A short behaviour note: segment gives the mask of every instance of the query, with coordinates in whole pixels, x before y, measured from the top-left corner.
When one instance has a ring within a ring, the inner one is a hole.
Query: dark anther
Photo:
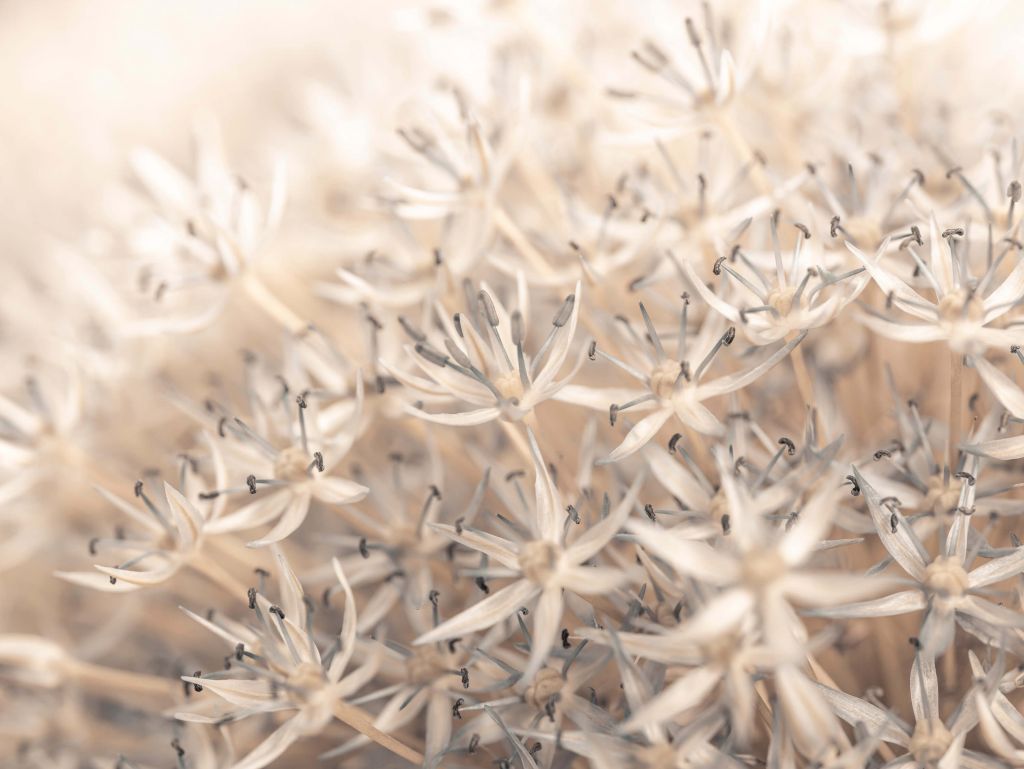
[[[171,747],[175,750],[176,753],[179,758],[185,756],[185,750],[181,747],[180,742],[177,738],[173,738],[170,743]]]
[[[440,593],[435,589],[429,590],[428,597],[429,602],[435,607],[439,606],[438,605],[438,601]]]
[[[578,511],[574,505],[569,504],[566,509],[567,514],[574,523],[578,525],[581,523],[581,519],[579,515]]]
[[[469,672],[466,667],[462,667],[459,671],[460,678],[464,689],[468,689],[470,685],[469,676]]]
[[[974,392],[976,393],[972,393],[968,400],[968,409],[972,412],[976,411],[977,404],[980,397],[980,393]]]
[[[727,513],[722,515],[721,524],[723,535],[729,535],[731,528],[731,522],[730,515]]]
[[[859,496],[861,492],[860,487],[854,475],[846,475],[846,482],[851,485],[851,496]],[[845,483],[842,485],[846,485]]]
[[[722,338],[722,342],[725,347],[731,345],[735,338],[736,334],[736,327],[730,326],[725,333]]]
[[[668,449],[670,453],[675,453],[676,447],[679,440],[683,437],[681,433],[675,433],[670,439],[668,443]]]
[[[243,659],[245,648],[243,643],[238,643],[235,647],[234,655],[236,660],[240,661]]]
[[[197,683],[193,683],[193,690],[198,693],[203,691],[203,686]],[[193,678],[201,678],[201,670],[196,670],[192,675]]]
[[[448,640],[447,643],[448,649],[450,654],[454,654],[456,650],[456,645],[461,641],[461,637],[457,637]]]
[[[283,611],[280,607],[272,604],[269,608],[269,612],[279,617],[279,619],[283,620],[285,619],[285,615]]]
[[[596,354],[597,344],[596,340],[592,340],[589,346],[588,351],[588,358],[592,361],[596,360]]]
[[[787,454],[791,456],[795,455],[796,451],[796,447],[794,442],[790,439],[786,437],[783,437],[778,440],[778,444],[787,447]]]
[[[873,457],[875,461],[878,461],[884,457],[887,458],[891,458],[892,454],[890,450],[886,449],[882,449],[874,452]]]
[[[721,275],[721,267],[722,263],[726,261],[727,257],[720,257],[716,259],[713,268],[713,274],[717,275]]]
[[[90,555],[96,555],[97,551],[97,545],[100,539],[93,537],[89,542],[88,548]]]
[[[462,716],[460,710],[462,706],[465,702],[464,698],[459,697],[461,698],[457,698],[452,707],[452,713],[453,717],[457,718],[462,719]],[[479,739],[477,736],[477,742]]]
[[[358,550],[361,556],[365,559],[369,558],[370,555],[367,543],[367,539],[364,537],[362,537],[359,542],[358,546]]]
[[[896,534],[898,529],[898,516],[896,512],[891,513],[890,520],[889,520],[891,532],[892,534]]]
[[[113,576],[109,576],[109,581],[111,585],[115,585],[117,582],[117,578]]]
[[[946,239],[952,237],[963,237],[966,231],[961,227],[956,227],[954,228],[949,228],[945,230],[941,233],[941,238]]]
[[[257,493],[256,484],[256,479],[255,475],[251,474],[246,477],[246,483],[249,490],[249,493],[253,495]]]
[[[920,650],[922,649],[922,645],[918,637],[912,636],[908,638],[908,641],[915,649]]]
[[[647,516],[652,522],[656,521],[656,517],[654,508],[652,504],[648,503],[644,505],[644,511]]]
[[[143,493],[143,489],[144,485],[142,480],[137,480],[134,485],[134,496],[137,498],[141,497]]]
[[[830,236],[836,239],[840,225],[840,217],[838,215],[831,217],[830,224]]]
[[[529,610],[526,606],[522,606],[516,611],[524,617],[529,615]]]
[[[324,460],[322,452],[316,450],[313,455],[313,460],[315,466],[319,472],[324,472]]]
[[[463,532],[463,525],[464,517],[459,517],[454,521],[454,526],[456,533],[461,535]]]
[[[257,593],[256,588],[249,588],[247,592],[249,609],[256,609],[256,605]]]
[[[467,754],[474,754],[479,747],[480,737],[478,734],[473,734],[471,737],[467,746]]]
[[[808,227],[798,222],[794,222],[794,226],[802,233],[805,239],[810,239],[811,235],[810,231]]]
[[[480,590],[486,594],[490,594],[490,589],[486,582],[485,578],[479,575],[475,580],[475,584]]]
[[[571,648],[571,644],[569,641],[569,631],[567,628],[563,628],[561,632],[561,641],[563,649],[567,649]]]
[[[614,426],[616,422],[619,409],[618,405],[613,403],[609,407],[609,417],[610,425]]]
[[[324,589],[322,596],[322,601],[325,606],[329,606],[331,593],[332,591],[330,586]]]
[[[224,427],[228,420],[227,417],[222,417],[218,421],[217,430],[219,437],[225,437],[225,432]]]
[[[954,477],[959,479],[966,480],[969,486],[974,486],[976,482],[975,478],[972,474],[965,472],[958,472],[954,474]]]
[[[506,482],[510,482],[514,479],[521,477],[525,477],[526,473],[525,470],[515,470],[506,474],[505,479]]]

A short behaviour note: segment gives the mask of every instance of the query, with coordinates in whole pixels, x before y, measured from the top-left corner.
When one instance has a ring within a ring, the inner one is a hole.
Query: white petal
[[[280,756],[298,739],[302,736],[305,717],[300,713],[283,724],[274,731],[259,745],[243,759],[233,765],[230,769],[262,769]]]
[[[311,496],[307,488],[292,494],[292,498],[277,523],[263,538],[247,543],[248,547],[256,548],[265,546],[283,540],[299,528],[305,520],[309,511],[311,500]]]
[[[894,509],[887,513],[882,507],[881,498],[875,489],[868,484],[855,467],[853,473],[866,502],[877,532],[884,547],[909,575],[919,581],[924,579],[926,553],[911,526],[898,510]],[[894,515],[896,524],[894,533],[892,524]]]
[[[658,527],[639,520],[630,520],[627,526],[646,550],[669,563],[676,571],[714,585],[727,585],[735,582],[739,576],[739,568],[735,561],[705,543],[683,538],[671,530]]]
[[[562,591],[559,587],[547,587],[542,593],[532,613],[532,633],[530,657],[523,673],[523,681],[530,681],[545,662],[559,632],[564,606]]]
[[[902,729],[894,716],[861,699],[823,685],[815,684],[821,693],[838,717],[852,725],[860,723],[866,725],[871,732],[877,732],[883,741],[902,746],[909,746],[909,735]]]
[[[316,499],[329,504],[347,504],[357,502],[366,497],[369,492],[369,488],[348,479],[333,477],[317,477],[312,484],[312,494]]]
[[[979,357],[973,359],[974,367],[988,388],[1004,407],[1015,417],[1024,420],[1024,391],[1009,377],[998,368],[983,358]]]
[[[722,679],[722,670],[715,665],[706,665],[689,671],[668,686],[656,696],[635,712],[622,724],[621,729],[627,732],[633,731],[649,722],[663,723],[702,703],[706,697]]]
[[[409,414],[430,422],[451,426],[475,426],[492,421],[500,416],[501,410],[497,407],[488,407],[467,412],[451,413],[429,413],[409,406],[405,408]]]
[[[664,425],[673,412],[670,408],[661,408],[637,422],[631,429],[619,446],[615,448],[603,462],[615,462],[631,455],[647,444],[658,432]]]
[[[1024,546],[1016,548],[1014,552],[1008,555],[993,559],[971,571],[968,575],[968,585],[972,590],[1000,582],[1010,577],[1020,574],[1024,567]]]
[[[810,615],[833,618],[862,618],[894,616],[915,611],[923,610],[928,603],[924,593],[918,590],[908,590],[873,600],[814,610]]]
[[[459,636],[487,628],[512,616],[517,609],[541,591],[539,587],[524,579],[512,583],[417,638],[413,643],[420,645]]]
[[[962,446],[963,450],[969,453],[999,460],[1012,460],[1024,457],[1024,435],[1009,438],[989,440],[976,444]]]
[[[641,472],[635,478],[632,484],[618,504],[605,518],[592,526],[570,545],[567,549],[567,556],[573,564],[579,564],[584,563],[603,549],[606,544],[621,530],[631,513],[639,492],[645,480],[645,473]]]

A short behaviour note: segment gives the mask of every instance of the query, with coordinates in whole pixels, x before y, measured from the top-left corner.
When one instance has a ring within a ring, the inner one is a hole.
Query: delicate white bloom
[[[530,442],[535,474],[535,500],[528,541],[518,542],[477,530],[438,524],[434,527],[462,545],[477,550],[499,565],[491,574],[498,577],[513,577],[515,581],[418,638],[416,644],[429,643],[488,628],[512,616],[519,607],[534,602],[531,656],[522,677],[528,682],[541,667],[556,638],[564,607],[563,590],[584,596],[610,591],[621,584],[625,577],[619,569],[587,565],[621,529],[631,514],[643,477],[639,476],[615,508],[571,542],[566,541],[569,519],[565,516],[560,494],[553,482],[532,433]]]

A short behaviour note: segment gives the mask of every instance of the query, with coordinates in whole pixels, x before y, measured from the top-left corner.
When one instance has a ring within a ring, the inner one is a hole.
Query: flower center
[[[320,666],[310,662],[306,662],[299,665],[288,674],[287,679],[290,689],[294,689],[308,692],[322,688],[324,683],[323,672]]]
[[[759,590],[769,585],[784,575],[787,570],[787,566],[779,553],[774,548],[748,554],[743,560],[743,580],[748,587],[753,590]]]
[[[670,399],[673,393],[676,381],[681,371],[681,364],[677,361],[669,359],[661,362],[654,367],[649,378],[649,385],[652,392],[660,399]]]
[[[494,378],[494,384],[496,388],[502,395],[505,399],[519,402],[522,398],[524,394],[523,386],[518,373],[511,371]]]
[[[537,709],[543,711],[552,697],[560,693],[564,685],[564,681],[559,673],[551,667],[545,667],[538,671],[533,681],[524,694],[525,701]]]
[[[275,460],[274,473],[274,478],[291,482],[296,482],[309,479],[307,469],[311,460],[308,454],[299,446],[291,446],[280,452]]]
[[[919,721],[916,726],[909,745],[909,751],[920,764],[932,765],[940,760],[944,756],[952,741],[952,735],[940,720],[931,720]]]
[[[430,644],[413,648],[413,655],[406,659],[405,663],[408,680],[412,683],[422,685],[432,682],[454,667],[451,656],[443,652],[434,645]]]
[[[768,297],[768,305],[774,309],[782,316],[788,315],[794,309],[794,300],[796,293],[796,287],[787,287],[773,290]]]
[[[927,494],[921,505],[922,512],[930,511],[937,516],[944,517],[950,515],[958,506],[960,496],[959,491],[944,484],[941,478],[934,477],[929,481]]]
[[[545,584],[553,576],[558,560],[559,551],[554,544],[545,540],[538,540],[524,544],[519,554],[518,559],[520,569],[526,578],[537,584]]]
[[[941,597],[950,598],[958,598],[964,595],[968,587],[968,575],[958,561],[951,557],[938,556],[926,569],[924,582],[927,588]]]
[[[958,289],[943,296],[938,304],[939,317],[943,322],[951,324],[966,320],[973,322],[981,322],[984,317],[984,305],[977,295],[968,293],[963,289]]]
[[[638,748],[638,765],[644,769],[676,769],[677,759],[675,748],[669,742],[664,742]]]

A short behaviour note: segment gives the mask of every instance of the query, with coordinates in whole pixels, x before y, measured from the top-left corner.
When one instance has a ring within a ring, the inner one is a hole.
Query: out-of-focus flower
[[[496,577],[513,577],[515,581],[418,638],[416,644],[425,644],[488,628],[512,615],[520,606],[534,601],[531,654],[522,678],[529,680],[540,670],[547,654],[555,642],[564,607],[563,590],[585,596],[610,591],[623,582],[624,576],[618,569],[587,565],[620,530],[631,514],[643,477],[639,476],[616,507],[572,542],[566,542],[569,518],[564,517],[560,494],[553,482],[531,432],[530,442],[535,474],[535,500],[528,540],[517,542],[474,529],[442,525],[433,526],[456,542],[480,552],[500,565],[487,574]]]

